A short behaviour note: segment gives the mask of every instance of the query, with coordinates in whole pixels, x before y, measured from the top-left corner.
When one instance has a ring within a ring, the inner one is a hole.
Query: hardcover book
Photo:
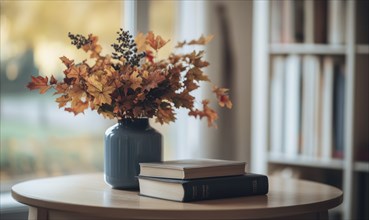
[[[258,174],[253,174],[249,173],[243,175],[224,177],[218,177],[198,179],[188,180],[173,179],[139,176],[140,195],[157,198],[175,201],[184,202],[226,198],[257,195],[264,195],[268,193],[269,185],[267,176]]]
[[[154,163],[140,163],[140,175],[143,176],[157,177],[179,179],[191,179],[224,176],[241,175],[245,173],[245,169],[246,163],[241,161],[220,160],[210,159],[187,159],[183,160],[176,160],[166,161]]]

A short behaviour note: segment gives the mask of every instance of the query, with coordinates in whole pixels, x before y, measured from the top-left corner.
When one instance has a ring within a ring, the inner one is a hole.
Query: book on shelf
[[[330,7],[330,18],[328,22],[328,2],[331,0],[322,0],[316,1],[308,0],[296,1],[288,0],[274,1],[270,1],[270,43],[306,43],[310,44],[317,43],[327,43],[327,29],[330,25],[330,34],[333,44],[344,39],[341,32],[344,30],[344,17],[338,17],[343,11],[344,3],[334,3]],[[331,20],[333,19],[339,19],[337,20]]]
[[[344,70],[346,65],[337,63],[334,67],[335,76],[334,77],[334,82],[333,113],[333,133],[334,141],[333,158],[344,158],[344,150],[345,122],[345,89],[346,79]]]
[[[311,157],[315,157],[318,155],[319,145],[319,129],[320,105],[321,89],[320,85],[321,81],[320,64],[318,56],[308,55],[303,56],[302,86],[302,107],[301,112],[302,116],[301,125],[301,134],[302,138],[301,145],[301,151],[302,155]]]
[[[240,161],[223,160],[207,159],[186,159],[182,160],[174,160],[152,163],[140,163],[140,175],[144,176],[159,177],[163,178],[186,179],[190,179],[212,177],[224,176],[241,175],[245,173],[246,162]]]
[[[315,26],[314,13],[314,6],[315,2],[310,0],[305,0],[303,1],[304,5],[304,13],[302,13],[304,17],[303,21],[304,21],[303,25],[304,29],[304,43],[310,43],[310,44],[314,43],[314,30]]]
[[[295,41],[295,1],[286,0],[282,0],[281,21],[282,22],[281,27],[281,43],[294,43]]]
[[[301,120],[301,134],[302,138],[301,145],[301,154],[306,155],[312,156],[312,132],[313,128],[312,123],[313,113],[313,92],[312,92],[314,84],[312,71],[313,72],[315,68],[314,65],[315,65],[312,59],[312,56],[308,55],[303,57],[302,80],[302,102],[301,106],[302,108],[301,115],[302,113]]]
[[[322,153],[321,155],[322,159],[331,159],[332,157],[333,145],[332,141],[333,131],[333,91],[334,67],[334,59],[329,56],[323,58],[323,76],[322,99],[322,116],[321,125],[322,133],[320,141],[321,141],[320,145],[322,149]]]
[[[284,103],[285,107],[284,116],[283,115],[284,124],[283,141],[285,149],[284,154],[288,157],[295,157],[298,153],[299,140],[300,132],[300,98],[301,64],[301,60],[300,56],[296,55],[289,55],[286,59],[285,84],[284,95],[285,99]]]
[[[355,29],[357,30],[356,37],[356,43],[359,44],[369,44],[369,12],[368,14],[369,8],[369,1],[356,1],[356,16],[355,20],[356,22],[356,27]]]
[[[305,35],[304,30],[304,2],[302,1],[293,1],[293,9],[294,23],[293,21],[294,29],[293,27],[294,32],[293,39],[295,43],[300,43],[304,42]]]
[[[322,0],[316,1],[304,0],[309,2],[313,2],[313,8],[312,10],[314,11],[313,16],[313,29],[314,43],[322,44],[327,43],[327,8],[328,0]]]
[[[282,24],[281,17],[282,5],[282,1],[271,1],[270,4],[271,5],[270,10],[270,42],[273,43],[280,43],[282,38],[281,34]]]
[[[226,198],[267,194],[269,186],[267,176],[259,174],[255,174],[247,173],[247,174],[235,176],[221,177],[204,178],[188,180],[161,178],[142,176],[138,176],[140,191],[140,195],[157,198],[175,201],[184,202]]]
[[[344,0],[336,0],[332,1],[328,1],[328,43],[331,44],[343,44],[345,43],[346,15],[346,3],[348,3]]]
[[[270,82],[270,101],[271,105],[270,112],[270,124],[271,122],[270,129],[270,149],[271,153],[276,154],[280,154],[283,150],[283,137],[284,125],[283,121],[284,105],[284,82],[285,64],[285,60],[283,56],[274,56],[272,59],[272,72]]]

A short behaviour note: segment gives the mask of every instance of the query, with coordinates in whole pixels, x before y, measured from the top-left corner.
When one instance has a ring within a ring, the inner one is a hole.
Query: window
[[[1,168],[0,175],[2,191],[7,191],[14,182],[26,179],[47,176],[102,170],[103,150],[103,131],[116,122],[105,120],[94,112],[87,112],[83,115],[74,116],[58,108],[51,94],[41,96],[35,92],[31,92],[25,87],[31,75],[43,75],[52,74],[61,76],[64,67],[58,57],[65,55],[78,61],[83,61],[84,51],[78,51],[71,45],[67,36],[68,32],[86,34],[92,33],[100,37],[100,42],[105,50],[103,53],[110,53],[110,47],[109,43],[114,41],[116,31],[121,27],[123,19],[123,3],[119,1],[106,2],[102,1],[1,1],[1,109],[1,153],[0,162]]]

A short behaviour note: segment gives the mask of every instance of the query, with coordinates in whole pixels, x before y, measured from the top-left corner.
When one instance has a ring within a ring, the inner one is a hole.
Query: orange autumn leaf
[[[74,60],[69,60],[67,57],[63,56],[59,58],[61,59],[60,60],[64,63],[64,65],[68,68],[74,64]]]
[[[161,75],[161,70],[157,70],[152,73],[148,74],[149,73],[147,71],[143,73],[146,73],[143,77],[146,79],[147,83],[144,87],[145,90],[148,91],[149,91],[154,88],[158,87],[158,84],[165,80],[165,77],[162,73]]]
[[[203,74],[203,72],[200,68],[194,67],[195,68],[191,68],[186,74],[186,78],[191,80],[200,81],[210,81],[207,75]]]
[[[75,78],[75,79],[79,78],[79,71],[77,67],[76,66],[72,66],[70,67],[64,71],[64,75],[65,74],[67,78]]]
[[[156,51],[163,47],[168,41],[169,43],[169,40],[166,41],[162,39],[163,38],[159,35],[158,35],[155,37],[154,33],[151,31],[147,34],[146,39],[146,43],[147,43]]]
[[[156,122],[159,122],[161,124],[168,123],[175,120],[175,115],[173,111],[173,109],[168,106],[164,107],[159,107],[158,110],[157,115]]]
[[[193,107],[193,103],[195,99],[192,95],[189,94],[189,91],[186,90],[179,94],[177,94],[174,98],[173,96],[173,100],[175,107],[179,108],[180,107],[184,107],[190,109],[194,108]]]
[[[222,107],[226,106],[227,108],[231,109],[233,104],[232,103],[229,97],[228,93],[229,89],[223,88],[219,88],[214,86],[213,91],[216,95],[218,100],[218,104]]]
[[[54,95],[57,94],[62,94],[66,92],[68,90],[69,86],[68,84],[64,83],[59,83],[54,87],[56,91],[54,94]]]
[[[100,85],[96,82],[93,84],[88,84],[88,93],[94,97],[93,102],[94,104],[99,106],[103,104],[109,104],[109,106],[112,102],[111,94],[115,91],[115,88],[112,86],[105,86],[100,84]]]
[[[175,48],[182,48],[185,44],[186,46],[186,41],[181,41],[183,42],[177,42],[177,46],[176,44]]]
[[[202,102],[203,106],[203,110],[201,111],[197,109],[195,110],[191,110],[189,113],[190,116],[194,116],[195,117],[199,116],[201,120],[201,118],[206,117],[208,122],[208,123],[209,128],[210,126],[217,127],[214,123],[214,121],[218,119],[218,114],[212,109],[208,106],[209,102],[209,100],[203,100]]]
[[[202,58],[205,54],[205,52],[203,51],[199,51],[197,54],[196,51],[194,51],[191,53],[186,55],[185,57],[189,59],[189,62],[193,64],[198,60]]]
[[[42,94],[46,93],[51,87],[52,86],[48,85],[48,77],[46,76],[44,77],[40,76],[36,76],[38,77],[31,76],[32,81],[28,83],[27,88],[29,88],[31,90],[39,89],[39,93]]]
[[[56,99],[56,102],[59,103],[58,107],[60,108],[65,106],[66,104],[72,100],[72,98],[71,98],[67,95],[63,95]]]
[[[138,89],[136,88],[141,88],[142,78],[137,74],[139,74],[138,71],[135,71],[130,75],[129,80],[131,82],[131,86],[130,87],[134,90]]]
[[[84,96],[85,96],[86,93],[84,89],[79,86],[78,84],[75,84],[71,87],[73,88],[70,88],[69,92],[69,96],[73,98],[74,99],[80,99]]]
[[[188,45],[192,45],[196,44],[201,45],[205,45],[210,42],[213,38],[214,37],[213,35],[209,35],[205,37],[205,36],[202,35],[199,39],[190,41],[188,44]]]
[[[146,51],[147,47],[146,41],[146,37],[145,34],[144,34],[140,32],[140,34],[139,32],[135,38],[135,42],[137,46],[137,49],[139,52]]]
[[[192,80],[185,80],[184,83],[185,87],[186,85],[186,90],[191,91],[195,90],[200,87],[199,86],[199,85]]]
[[[86,100],[86,102],[84,102],[80,100],[77,100],[79,101],[74,102],[71,107],[67,108],[65,108],[65,111],[72,112],[73,112],[75,116],[76,115],[80,113],[84,113],[84,109],[85,110],[88,108],[89,104]]]

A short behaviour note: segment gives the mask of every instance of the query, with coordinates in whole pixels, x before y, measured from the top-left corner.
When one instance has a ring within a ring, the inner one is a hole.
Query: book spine
[[[322,129],[322,133],[321,137],[322,137],[320,146],[322,147],[322,159],[328,160],[332,158],[332,150],[333,146],[332,141],[332,137],[333,115],[333,90],[334,68],[334,61],[332,57],[325,57],[323,63],[323,87],[322,115],[321,125]]]
[[[304,23],[303,28],[304,26],[304,42],[307,43],[314,43],[314,12],[314,6],[315,2],[310,0],[305,0],[304,3],[304,7],[305,9],[302,14],[304,15],[304,20],[303,18]]]
[[[283,128],[284,130],[283,121],[283,113],[284,93],[283,95],[284,89],[284,82],[285,60],[283,56],[274,56],[273,59],[273,70],[270,84],[271,90],[270,89],[271,105],[270,113],[271,121],[270,131],[271,139],[270,144],[271,148],[270,151],[274,154],[281,154],[283,151]]]
[[[345,20],[346,16],[346,1],[342,0],[336,0],[332,1],[328,1],[328,43],[333,44],[344,44],[345,42],[345,28],[346,24]]]
[[[285,153],[286,157],[295,158],[298,153],[299,140],[300,126],[300,89],[301,65],[300,56],[296,55],[291,55],[286,58],[285,81],[285,86],[284,90],[285,100],[284,102],[285,106],[284,117],[283,117],[285,129],[284,134],[283,141]]]
[[[344,64],[337,64],[335,67],[334,90],[334,97],[333,104],[334,108],[333,113],[333,128],[334,144],[334,148],[333,157],[336,158],[340,158],[340,159],[344,158],[344,130],[345,126],[344,122],[345,98],[345,84],[346,79],[344,71]]]
[[[224,178],[204,179],[196,181],[190,181],[183,184],[185,194],[184,195],[183,202],[184,202],[215,199],[237,197],[243,196],[260,195],[264,195],[268,193],[268,180],[267,176],[237,176],[230,178]]]

